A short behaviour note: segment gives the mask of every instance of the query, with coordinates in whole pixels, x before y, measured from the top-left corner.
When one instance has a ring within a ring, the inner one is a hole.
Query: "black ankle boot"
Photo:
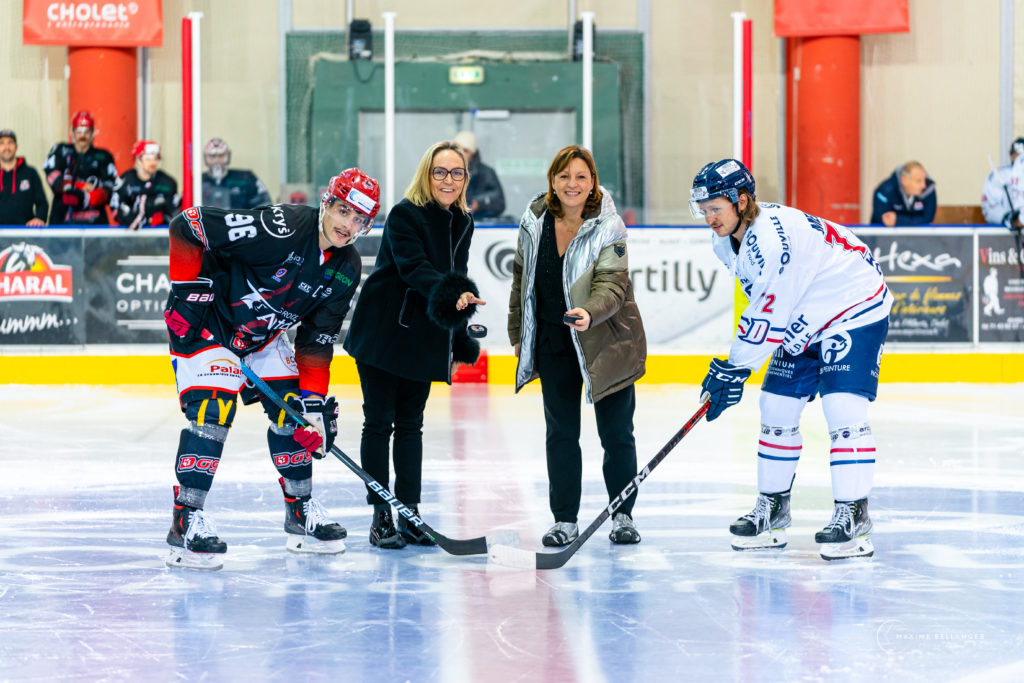
[[[418,529],[415,524],[410,523],[404,516],[399,514],[397,528],[398,532],[408,543],[426,546],[433,546],[437,544]],[[412,513],[419,519],[418,505],[407,506]]]
[[[386,504],[374,504],[374,514],[369,535],[369,540],[372,545],[385,549],[399,549],[405,547],[406,541],[395,529],[390,506]]]

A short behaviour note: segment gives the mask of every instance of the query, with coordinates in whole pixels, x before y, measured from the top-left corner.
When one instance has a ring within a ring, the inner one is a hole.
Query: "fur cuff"
[[[456,309],[456,304],[460,295],[464,292],[472,292],[475,296],[479,296],[479,291],[474,282],[467,277],[454,272],[449,272],[443,276],[442,280],[438,283],[430,294],[427,310],[428,316],[432,322],[445,329],[450,329],[467,324],[468,319],[476,312],[476,304],[471,304],[461,311]]]
[[[468,336],[464,329],[462,330],[456,330],[453,336],[453,349],[452,347],[453,360],[469,365],[473,365],[479,359],[480,351],[480,346],[478,341]]]

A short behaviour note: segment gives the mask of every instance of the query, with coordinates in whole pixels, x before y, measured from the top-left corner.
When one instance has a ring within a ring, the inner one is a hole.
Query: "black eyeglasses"
[[[453,181],[458,182],[464,180],[466,176],[466,170],[463,168],[446,169],[442,167],[434,167],[431,172],[433,179],[437,181],[444,181],[447,176],[450,175]]]

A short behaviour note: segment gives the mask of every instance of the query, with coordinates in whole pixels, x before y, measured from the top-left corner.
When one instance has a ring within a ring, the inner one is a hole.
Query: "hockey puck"
[[[480,339],[487,335],[487,329],[484,325],[478,324],[472,324],[467,327],[468,335],[472,338]]]

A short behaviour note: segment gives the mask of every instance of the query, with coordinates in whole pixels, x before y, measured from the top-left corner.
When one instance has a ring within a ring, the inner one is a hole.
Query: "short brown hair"
[[[556,154],[548,170],[547,176],[549,185],[545,199],[548,210],[554,217],[561,218],[563,214],[563,208],[553,188],[553,178],[565,169],[573,159],[581,159],[587,166],[593,178],[594,187],[591,193],[587,198],[583,210],[584,217],[599,215],[603,198],[594,159],[588,150],[578,145],[571,145],[563,148]]]
[[[431,175],[434,159],[437,154],[444,150],[451,150],[457,154],[461,160],[466,171],[466,176],[460,194],[452,204],[465,213],[469,212],[466,200],[466,191],[469,181],[469,174],[464,153],[461,147],[453,141],[440,141],[429,147],[422,157],[419,163],[413,179],[405,192],[404,197],[417,206],[421,207],[435,200],[432,192]]]

